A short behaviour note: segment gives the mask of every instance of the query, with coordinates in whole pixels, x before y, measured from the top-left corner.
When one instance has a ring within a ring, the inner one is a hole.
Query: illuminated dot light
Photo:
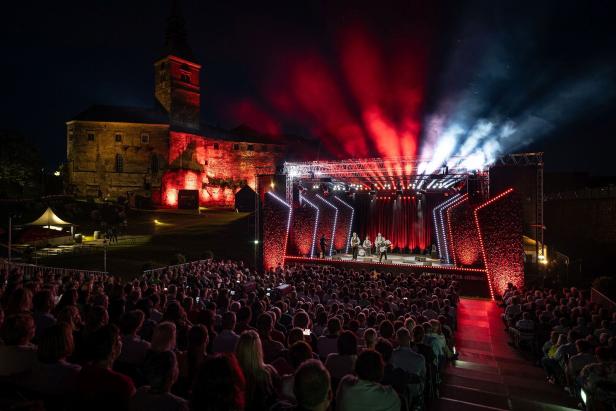
[[[337,226],[338,214],[338,208],[318,194],[317,193],[316,197],[335,209],[335,213],[332,231],[330,242],[330,247],[329,256],[332,256],[335,239],[335,235]]]
[[[479,206],[474,209],[474,216],[475,222],[479,236],[480,245],[486,269],[486,275],[488,279],[489,288],[491,297],[494,301],[495,296],[492,281],[492,272],[489,266],[483,238],[483,234],[481,228],[478,215],[478,211],[491,204],[499,200],[505,196],[513,192],[513,188],[511,188],[491,199]]]
[[[284,221],[280,211],[276,207],[265,205],[264,210],[263,252],[263,260],[264,268],[267,269],[274,267],[278,264],[284,264],[284,257],[287,252],[287,246],[289,238],[290,226],[292,219],[292,207],[279,197],[272,192],[267,192],[269,198],[273,198],[278,203],[284,206],[284,210],[287,211],[287,226],[285,227],[280,223]],[[284,243],[280,243],[280,238],[284,238]]]
[[[300,202],[303,201],[310,205],[312,207],[316,210],[316,216],[315,221],[312,238],[312,243],[310,251],[310,257],[312,258],[314,255],[314,251],[315,247],[317,230],[319,219],[320,210],[319,209],[316,205],[311,202],[305,197],[300,194],[299,199],[300,197]]]
[[[349,222],[349,226],[346,244],[345,253],[349,252],[350,241],[352,232],[353,221],[354,215],[354,208],[350,205],[339,198],[338,197],[334,197],[335,200],[337,200],[346,206],[351,209],[351,217]]]
[[[455,248],[455,244],[453,240],[453,233],[451,223],[451,210],[453,209],[467,200],[468,200],[468,194],[464,194],[460,199],[452,204],[447,210],[447,223],[448,229],[449,239],[451,254],[453,257],[454,263],[457,267],[457,262]]]
[[[414,268],[438,271],[441,270],[465,272],[486,273],[486,269],[476,268],[455,267],[447,266],[435,266],[395,263],[391,263],[373,262],[369,265],[376,265],[385,267],[389,266],[394,267],[399,267]],[[363,262],[344,260],[336,260],[314,257],[289,256],[285,256],[285,260],[301,260],[309,262],[324,262],[330,265],[333,264],[354,264],[360,266],[364,266],[368,263]]]

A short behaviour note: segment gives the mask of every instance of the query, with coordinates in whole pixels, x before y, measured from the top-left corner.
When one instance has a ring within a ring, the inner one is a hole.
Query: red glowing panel
[[[284,257],[286,253],[288,241],[290,224],[293,215],[291,206],[272,192],[268,192],[265,197],[263,212],[264,219],[263,224],[263,264],[265,269],[275,268],[280,265],[284,264]]]
[[[492,297],[503,292],[506,288],[508,283],[512,283],[520,289],[524,284],[523,245],[522,239],[523,229],[520,198],[513,194],[513,188],[508,190],[477,207],[474,212],[475,221],[479,234],[479,238],[486,267]]]
[[[481,248],[474,219],[474,210],[467,202],[459,204],[457,207],[452,208],[448,214],[452,227],[456,227],[451,232],[451,243],[456,248],[451,251],[455,254],[454,259],[460,266],[483,266],[483,261],[481,253]]]

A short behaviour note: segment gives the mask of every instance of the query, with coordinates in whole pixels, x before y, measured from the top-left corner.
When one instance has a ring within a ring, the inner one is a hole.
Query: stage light
[[[255,245],[259,244],[259,240],[256,240],[255,238],[254,243]]]

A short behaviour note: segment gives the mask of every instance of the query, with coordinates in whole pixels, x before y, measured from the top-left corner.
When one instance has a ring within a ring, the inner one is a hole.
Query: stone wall
[[[159,196],[162,176],[168,165],[168,125],[160,125],[83,121],[69,121],[67,125],[67,155],[70,191],[79,196],[88,196],[110,198],[125,196],[130,192],[147,195]],[[122,172],[116,170],[117,156],[121,156]]]
[[[274,167],[283,158],[282,146],[269,144],[255,143],[235,142],[199,136],[194,134],[175,132],[170,132],[170,146],[169,151],[170,169],[165,175],[163,182],[163,204],[175,207],[177,199],[177,192],[181,189],[193,189],[200,190],[200,204],[206,206],[215,206],[232,207],[234,203],[234,194],[244,183],[255,189],[255,175],[260,167]]]

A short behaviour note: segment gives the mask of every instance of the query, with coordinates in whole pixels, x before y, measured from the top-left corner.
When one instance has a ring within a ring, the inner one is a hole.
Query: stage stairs
[[[544,371],[516,349],[508,345],[509,340],[500,317],[502,310],[493,301],[476,299],[462,299],[458,311],[458,330],[456,334],[456,348],[460,358],[455,365],[449,366],[444,372],[440,398],[432,402],[430,410],[493,411],[509,410],[522,411],[530,410],[564,411],[577,409],[575,401],[560,387],[546,382]]]

